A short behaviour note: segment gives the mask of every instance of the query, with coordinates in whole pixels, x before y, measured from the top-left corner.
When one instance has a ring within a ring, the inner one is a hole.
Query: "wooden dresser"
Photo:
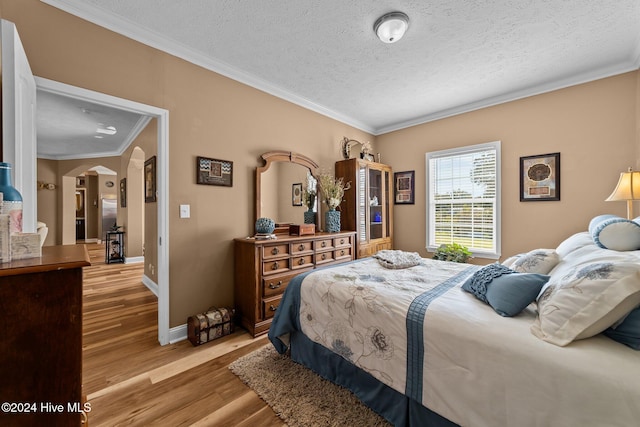
[[[0,412],[0,425],[23,426],[72,426],[81,424],[82,344],[82,267],[91,265],[85,245],[43,246],[41,257],[0,264],[0,356],[0,402],[15,405],[6,407]]]
[[[240,322],[254,337],[267,332],[285,289],[292,278],[300,273],[322,266],[350,261],[355,258],[355,232],[340,232],[338,233],[319,233],[307,236],[296,236],[280,235],[275,240],[257,240],[253,238],[239,238],[234,240],[235,286],[235,305]]]

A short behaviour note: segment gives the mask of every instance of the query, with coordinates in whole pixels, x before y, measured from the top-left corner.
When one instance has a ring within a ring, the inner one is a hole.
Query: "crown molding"
[[[318,104],[251,74],[234,67],[222,61],[215,60],[189,47],[174,41],[157,32],[147,30],[121,16],[117,16],[96,6],[68,0],[39,0],[44,3],[131,39],[179,58],[269,94],[348,125],[368,133],[373,133],[374,128],[352,117],[342,114]]]

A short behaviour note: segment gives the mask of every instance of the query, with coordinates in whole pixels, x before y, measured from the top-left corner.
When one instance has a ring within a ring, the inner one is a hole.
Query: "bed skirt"
[[[326,348],[312,341],[300,332],[295,331],[290,334],[291,346],[291,359],[309,368],[327,380],[351,390],[366,405],[395,426],[456,427],[456,424],[430,410],[414,400],[383,384],[372,376]]]

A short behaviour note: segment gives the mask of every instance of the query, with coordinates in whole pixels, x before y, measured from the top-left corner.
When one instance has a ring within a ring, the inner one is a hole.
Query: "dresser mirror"
[[[256,219],[263,217],[271,218],[277,223],[303,224],[304,220],[304,212],[308,209],[305,205],[300,190],[307,186],[308,179],[313,185],[315,181],[315,175],[319,165],[305,155],[284,151],[272,151],[260,155],[265,164],[256,168],[256,203],[255,207]],[[315,217],[316,229],[319,230],[320,206],[316,199],[314,210],[316,213]]]

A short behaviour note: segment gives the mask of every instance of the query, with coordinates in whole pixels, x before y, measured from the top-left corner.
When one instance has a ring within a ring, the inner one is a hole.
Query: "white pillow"
[[[546,275],[559,263],[560,259],[559,255],[552,249],[536,249],[517,257],[508,267],[517,272],[524,273],[534,273]]]
[[[594,242],[589,232],[586,231],[575,234],[569,237],[559,244],[555,250],[561,258],[565,258],[568,254],[580,248],[587,246],[593,246]]]
[[[589,231],[595,244],[601,248],[619,251],[627,251],[640,249],[640,224],[614,215],[601,215],[592,219],[589,225]]]
[[[531,328],[532,333],[543,340],[563,347],[573,341],[590,337],[603,331],[618,321],[640,303],[640,265],[632,262],[618,262],[604,261],[577,264],[565,274],[559,275],[554,273],[542,292],[538,300],[538,316]]]

